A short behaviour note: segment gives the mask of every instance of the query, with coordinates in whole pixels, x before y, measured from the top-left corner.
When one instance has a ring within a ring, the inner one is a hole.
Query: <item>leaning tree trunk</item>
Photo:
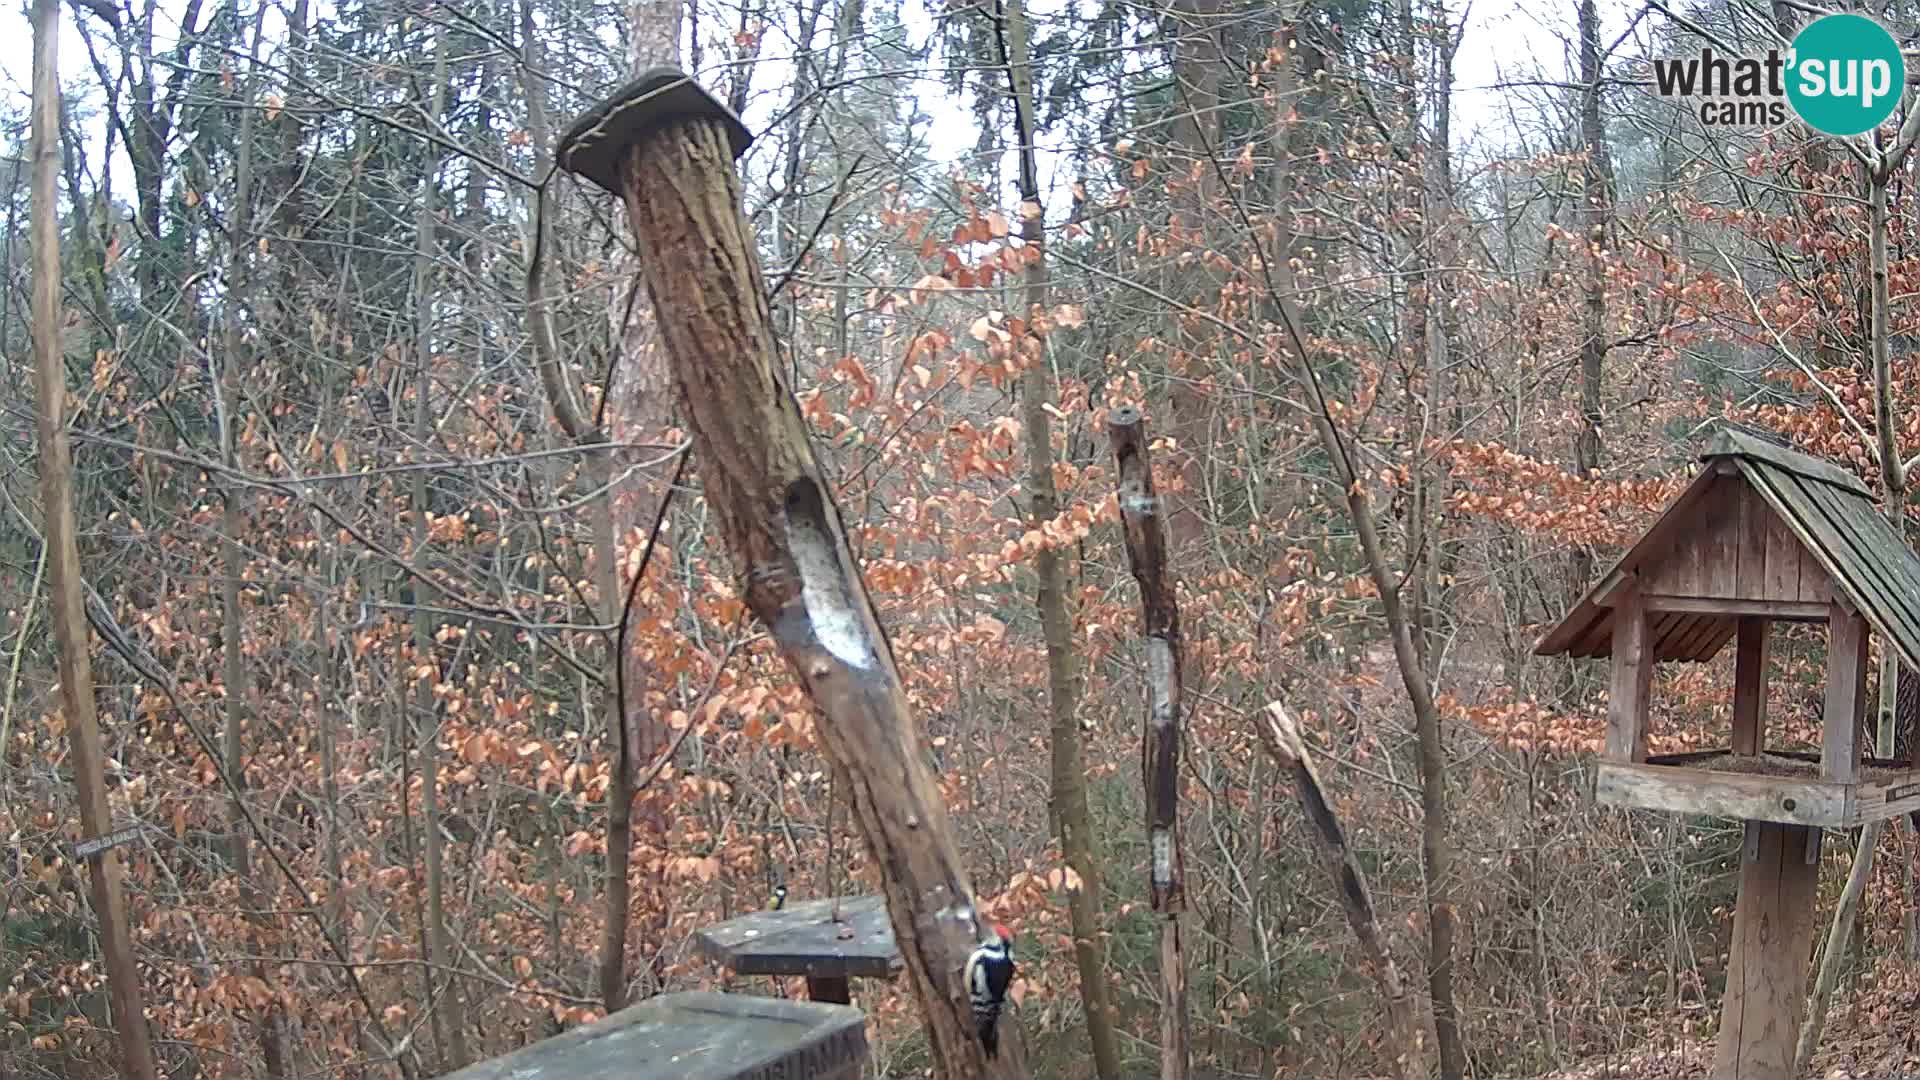
[[[1271,757],[1290,776],[1345,915],[1361,948],[1363,965],[1379,993],[1386,1018],[1386,1038],[1395,1063],[1395,1074],[1408,1080],[1422,1080],[1427,1074],[1420,1034],[1403,981],[1389,951],[1374,908],[1363,870],[1346,841],[1344,830],[1334,812],[1297,724],[1278,701],[1266,706],[1258,732]]]
[[[942,1077],[1014,1078],[1028,1075],[1013,1016],[1002,1017],[1001,1054],[990,1060],[976,1035],[960,972],[969,951],[992,936],[975,905],[973,888],[959,857],[946,807],[922,749],[925,735],[907,700],[890,647],[859,574],[848,536],[791,388],[780,374],[765,281],[741,207],[742,189],[731,161],[751,138],[731,113],[678,72],[662,68],[594,109],[562,141],[560,161],[623,196],[634,231],[647,240],[639,262],[692,440],[707,500],[736,564],[742,594],[818,710],[820,735],[833,764],[847,778],[854,815],[872,856],[911,990],[924,1016],[934,1069]]]

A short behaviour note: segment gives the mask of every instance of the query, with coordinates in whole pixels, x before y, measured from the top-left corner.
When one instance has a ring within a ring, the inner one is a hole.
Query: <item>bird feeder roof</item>
[[[1711,660],[1735,633],[1740,614],[1779,614],[1783,605],[1768,606],[1763,595],[1744,584],[1759,578],[1758,567],[1740,564],[1780,556],[1753,537],[1780,525],[1825,578],[1833,600],[1860,613],[1909,667],[1920,668],[1920,559],[1883,516],[1864,481],[1828,462],[1737,430],[1723,428],[1700,456],[1707,465],[1647,532],[1535,647],[1536,655],[1611,656],[1613,600],[1622,590],[1657,578],[1664,565],[1702,537],[1715,533],[1731,538],[1716,554],[1726,566],[1725,580],[1741,583],[1722,604],[1695,604],[1700,610],[1662,610],[1651,614],[1650,638],[1657,660]],[[1741,508],[1738,522],[1728,519],[1728,506]],[[1748,520],[1755,514],[1777,521]],[[1751,610],[1737,610],[1748,599]]]

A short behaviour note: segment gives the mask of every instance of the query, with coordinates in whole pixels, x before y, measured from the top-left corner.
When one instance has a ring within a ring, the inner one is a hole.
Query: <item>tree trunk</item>
[[[617,520],[648,521],[657,515],[665,495],[655,496],[644,481],[618,483],[620,448],[607,436],[605,424],[582,410],[579,391],[559,357],[559,340],[542,270],[546,254],[544,193],[534,192],[532,202],[528,303],[537,370],[560,428],[577,446],[596,447],[586,466],[588,485],[606,495],[594,503],[592,527],[600,623],[617,628],[607,633],[603,655],[606,684],[603,705],[607,746],[612,756],[614,777],[608,788],[606,853],[602,876],[603,912],[597,979],[603,1008],[611,1014],[628,1004],[627,950],[635,808],[634,787],[639,768],[667,745],[666,733],[645,707],[648,670],[630,644],[623,648],[618,629],[624,608]],[[626,365],[627,381],[619,381],[617,366],[608,379],[622,391],[608,419],[616,431],[639,439],[657,435],[667,424],[670,402],[662,358],[650,332]],[[532,0],[522,0],[520,18],[530,139],[543,157],[551,146],[542,50],[534,28]],[[650,851],[664,848],[666,823],[658,798],[642,800],[641,821]],[[643,946],[652,945],[656,959],[665,928],[663,909]],[[634,311],[650,329],[652,313],[636,304]]]
[[[1874,384],[1874,407],[1878,457],[1884,491],[1882,510],[1896,534],[1906,538],[1905,490],[1907,473],[1899,455],[1890,358],[1888,237],[1890,229],[1888,198],[1890,166],[1866,168],[1869,189],[1870,359]],[[1852,857],[1848,878],[1828,929],[1825,949],[1795,1053],[1798,1067],[1804,1069],[1818,1043],[1859,912],[1861,894],[1869,878],[1883,823],[1875,822],[1863,827]],[[1875,752],[1884,758],[1894,754],[1894,725],[1901,672],[1897,651],[1883,642],[1879,708],[1877,712]]]
[[[249,826],[244,804],[247,781],[243,730],[252,695],[243,649],[245,629],[239,589],[246,559],[240,544],[242,486],[229,481],[222,498],[222,552],[224,568],[221,584],[224,702],[224,757],[230,778],[230,854],[250,926],[260,938],[252,952],[264,952],[269,942],[264,906],[252,866]],[[225,299],[222,353],[225,369],[214,384],[222,464],[238,473],[239,465],[234,439],[246,365],[246,354],[240,318],[251,302],[251,279],[247,254],[252,242],[255,116],[251,101],[256,69],[249,71],[235,147],[235,186]],[[283,1077],[286,1065],[281,1006],[275,1000],[264,1007],[258,1023],[264,1069],[269,1077]],[[274,986],[273,970],[263,959],[253,963],[253,974],[268,986]],[[263,8],[256,16],[250,60],[257,61]]]
[[[1368,574],[1378,594],[1400,677],[1413,713],[1422,808],[1422,883],[1428,918],[1428,982],[1443,1080],[1461,1080],[1465,1072],[1465,1054],[1453,988],[1453,853],[1449,841],[1445,751],[1440,718],[1400,592],[1400,582],[1387,561],[1366,477],[1358,471],[1346,440],[1333,419],[1294,298],[1294,276],[1285,254],[1294,242],[1287,205],[1276,206],[1274,240],[1262,263],[1266,297],[1280,324],[1279,340],[1293,377],[1304,393],[1308,417],[1345,503]],[[1285,179],[1276,179],[1276,191],[1287,191]]]
[[[910,986],[925,1018],[934,1068],[940,1077],[1025,1077],[1024,1055],[1012,1014],[1002,1017],[1001,1054],[988,1060],[976,1035],[960,974],[967,953],[991,935],[979,916],[942,799],[923,752],[924,733],[909,705],[795,397],[780,375],[764,276],[743,214],[729,131],[717,104],[703,97],[703,106],[648,119],[645,108],[609,108],[622,130],[610,135],[626,164],[619,178],[634,232],[648,241],[639,263],[657,312],[664,352],[692,434],[709,507],[733,556],[743,596],[819,710],[819,730],[831,760],[848,778],[852,807],[873,859]]]
[[[32,313],[39,470],[51,621],[55,633],[62,712],[66,718],[83,838],[96,839],[111,831],[112,819],[104,787],[103,752],[94,695],[72,491],[73,462],[66,425],[67,391],[61,336],[62,290],[56,181],[60,142],[60,92],[57,72],[58,0],[33,0],[33,36],[31,157]],[[87,857],[90,904],[97,918],[123,1074],[138,1080],[156,1080],[156,1071],[122,889],[122,867],[117,849],[109,847]]]
[[[1180,1080],[1187,1076],[1190,1061],[1186,971],[1181,929],[1185,908],[1184,867],[1179,814],[1179,767],[1183,735],[1183,653],[1176,588],[1167,564],[1162,505],[1154,486],[1149,442],[1140,413],[1126,406],[1110,415],[1109,432],[1116,463],[1119,509],[1130,568],[1141,590],[1149,707],[1141,741],[1149,858],[1149,895],[1153,909],[1161,915],[1161,1080]]]
[[[444,842],[438,800],[438,709],[433,686],[448,677],[437,664],[433,618],[422,606],[434,603],[434,590],[421,579],[415,585],[418,596],[412,620],[413,661],[430,669],[428,676],[408,675],[414,689],[413,726],[420,762],[426,890],[427,948],[430,979],[445,974],[447,983],[434,1004],[437,1034],[450,1071],[470,1063],[462,989],[458,977],[450,972],[452,947],[446,919],[443,856]],[[422,178],[421,207],[416,221],[417,239],[414,280],[415,354],[414,444],[423,454],[432,442],[429,402],[432,397],[432,295],[434,284],[436,233],[436,175],[440,156],[431,156]],[[428,500],[424,470],[411,473],[412,558],[418,566],[426,566]],[[447,35],[443,28],[437,35],[431,115],[437,119],[443,113],[447,82]]]
[[[1600,106],[1602,61],[1596,0],[1581,0],[1578,17],[1582,92],[1580,118],[1582,143],[1587,156],[1584,172],[1583,231],[1585,272],[1580,359],[1580,419],[1574,446],[1575,474],[1582,479],[1591,479],[1600,467],[1604,410],[1602,391],[1606,353],[1606,239],[1611,216],[1612,171]],[[1574,596],[1584,592],[1593,576],[1593,554],[1584,544],[1576,543],[1569,577]]]
[[[1050,542],[1035,555],[1036,598],[1046,650],[1050,717],[1052,817],[1059,834],[1064,861],[1079,878],[1079,888],[1069,890],[1069,914],[1082,1001],[1096,1075],[1103,1080],[1119,1080],[1120,1066],[1102,937],[1102,885],[1087,797],[1085,756],[1077,710],[1079,690],[1067,581],[1061,549]],[[1052,374],[1047,337],[1031,331],[1011,345],[1020,352],[1022,421],[1026,444],[1029,528],[1042,531],[1059,512],[1052,441]],[[1038,253],[1045,250],[1044,211],[1037,178],[1035,100],[1028,23],[1024,0],[1005,3],[1007,68],[1013,105],[1018,149],[1021,238]],[[1029,328],[1045,315],[1050,274],[1045,258],[1030,259],[1025,270],[1023,304]]]
[[[1174,249],[1194,255],[1184,269],[1170,269],[1167,284],[1172,295],[1182,303],[1211,311],[1219,289],[1205,258],[1198,257],[1207,250],[1207,223],[1217,177],[1211,161],[1218,148],[1222,76],[1229,69],[1221,49],[1222,0],[1175,0],[1172,11],[1178,34],[1172,49],[1176,115],[1168,131],[1174,144],[1168,160],[1175,174],[1167,181],[1173,204],[1169,232]],[[1209,442],[1211,421],[1217,406],[1207,388],[1215,343],[1211,327],[1202,327],[1183,312],[1174,314],[1176,351],[1169,361],[1168,397],[1170,429],[1178,448],[1174,464],[1184,490],[1167,512],[1166,524],[1174,557],[1205,540],[1205,519],[1199,509],[1205,497],[1207,478],[1202,456]]]

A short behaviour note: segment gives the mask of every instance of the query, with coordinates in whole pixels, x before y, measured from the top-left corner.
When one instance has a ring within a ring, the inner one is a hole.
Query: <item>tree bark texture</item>
[[[1069,921],[1095,1074],[1103,1080],[1120,1080],[1120,1063],[1103,941],[1102,874],[1093,840],[1082,732],[1077,714],[1079,687],[1066,569],[1061,549],[1049,543],[1035,554],[1036,600],[1047,658],[1051,759],[1052,817],[1059,833],[1063,858],[1079,879],[1079,887],[1068,892]],[[1029,528],[1040,530],[1059,513],[1052,440],[1052,372],[1047,338],[1031,332],[1014,343],[1023,354],[1021,384],[1022,426],[1026,442]],[[1012,94],[1018,144],[1021,239],[1036,251],[1045,252],[1044,218],[1037,174],[1035,105],[1029,26],[1024,0],[1007,0],[1005,11],[1008,55],[1004,56]],[[1049,270],[1044,257],[1027,262],[1022,294],[1029,327],[1042,317],[1048,300]]]
[[[1266,706],[1258,731],[1270,755],[1283,770],[1289,773],[1344,912],[1362,951],[1363,961],[1382,999],[1389,1050],[1404,1080],[1422,1080],[1427,1074],[1420,1031],[1406,989],[1381,931],[1362,868],[1347,845],[1343,829],[1327,798],[1314,764],[1294,720],[1277,701]]]
[[[1149,896],[1153,910],[1161,915],[1161,1080],[1178,1080],[1189,1073],[1190,1049],[1186,970],[1181,930],[1185,909],[1183,856],[1179,815],[1179,767],[1183,737],[1183,684],[1184,656],[1176,589],[1168,564],[1162,505],[1154,486],[1150,447],[1141,413],[1125,406],[1109,417],[1109,436],[1116,463],[1119,511],[1130,568],[1141,592],[1147,673],[1148,708],[1142,738],[1142,768],[1149,856]]]
[[[58,658],[61,708],[66,718],[83,838],[97,838],[113,829],[104,783],[102,746],[96,711],[72,491],[73,462],[66,422],[67,391],[61,341],[61,266],[56,182],[60,142],[60,92],[57,72],[58,0],[33,0],[31,163],[32,313],[39,468],[50,609]],[[124,1075],[140,1080],[155,1080],[156,1071],[122,889],[122,867],[117,849],[109,848],[88,857],[89,901],[97,920]]]
[[[764,276],[741,207],[741,188],[726,133],[717,119],[684,117],[662,123],[629,149],[624,171],[625,199],[634,230],[648,242],[639,262],[656,309],[669,370],[690,426],[708,504],[737,566],[747,605],[758,617],[819,710],[820,730],[829,756],[848,778],[853,812],[873,858],[912,992],[924,1013],[935,1071],[941,1076],[1010,1078],[1027,1075],[1013,1015],[1002,1017],[1001,1055],[989,1061],[975,1034],[961,975],[967,953],[988,937],[923,750],[924,734],[906,699],[890,648],[854,561],[851,546],[793,393],[780,375]]]
[[[1173,198],[1169,241],[1178,249],[1191,248],[1194,258],[1182,269],[1169,269],[1167,287],[1176,300],[1202,310],[1213,310],[1221,282],[1201,255],[1208,249],[1206,225],[1211,213],[1217,176],[1212,163],[1219,141],[1223,76],[1231,69],[1221,47],[1223,5],[1220,0],[1176,0],[1171,15],[1178,35],[1172,48],[1176,115],[1168,131],[1173,144],[1167,161],[1175,173],[1167,183]],[[1207,525],[1200,509],[1206,497],[1207,476],[1202,456],[1209,444],[1216,403],[1210,389],[1211,359],[1215,348],[1211,328],[1200,326],[1186,313],[1179,313],[1176,354],[1169,366],[1168,399],[1172,433],[1177,447],[1174,464],[1183,486],[1182,499],[1165,516],[1174,554],[1203,541]]]

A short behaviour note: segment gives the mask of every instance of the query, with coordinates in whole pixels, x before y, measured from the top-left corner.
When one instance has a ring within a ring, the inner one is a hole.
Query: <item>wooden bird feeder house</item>
[[[1601,804],[1742,819],[1746,829],[1738,906],[1713,1080],[1790,1080],[1812,941],[1821,830],[1851,827],[1920,809],[1920,737],[1904,762],[1863,756],[1869,632],[1908,669],[1920,669],[1920,560],[1881,514],[1864,482],[1834,465],[1738,431],[1722,430],[1700,457],[1706,466],[1650,529],[1538,644],[1536,654],[1610,659],[1611,677],[1607,734],[1595,777],[1595,797]],[[1647,752],[1651,669],[1657,661],[1710,661],[1731,641],[1736,648],[1730,744],[1724,748],[1660,756]],[[1769,630],[1773,620],[1827,625],[1827,666],[1818,754],[1767,750],[1766,708]]]

